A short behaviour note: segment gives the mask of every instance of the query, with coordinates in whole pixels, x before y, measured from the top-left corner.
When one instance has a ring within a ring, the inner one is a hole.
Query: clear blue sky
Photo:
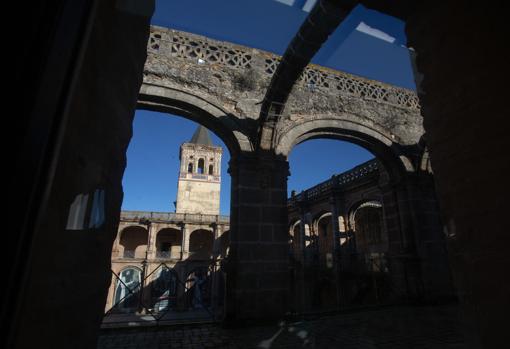
[[[302,10],[308,0],[158,0],[152,24],[186,31],[282,54],[308,13]],[[172,115],[137,110],[133,127],[133,136],[127,152],[128,164],[123,178],[124,198],[122,209],[127,210],[174,211],[179,163],[178,157],[180,144],[189,140],[197,126],[194,122]],[[358,6],[334,33],[313,59],[314,63],[407,88],[415,89],[407,48],[401,46],[406,42],[403,22]],[[368,151],[353,144],[334,140],[312,140],[296,146],[289,156],[291,174],[287,189],[300,191],[329,178],[333,174],[347,170],[373,157]],[[220,139],[211,133],[214,143],[223,146],[221,209],[221,214],[229,214],[230,200],[230,177],[227,172],[229,157],[228,151]],[[355,30],[361,24],[365,29]]]

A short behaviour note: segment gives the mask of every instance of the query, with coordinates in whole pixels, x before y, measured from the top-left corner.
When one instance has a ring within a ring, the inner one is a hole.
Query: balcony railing
[[[313,200],[321,195],[331,191],[334,188],[340,188],[354,182],[366,177],[371,174],[377,174],[379,170],[379,166],[377,160],[370,160],[358,166],[357,166],[352,169],[337,175],[334,175],[332,178],[306,190],[288,199],[288,204],[291,205],[299,201]]]
[[[162,251],[156,251],[156,258],[159,259],[179,259],[181,258],[181,254],[180,252]]]
[[[147,49],[149,54],[154,55],[168,57],[173,60],[180,59],[197,64],[204,64],[219,65],[227,68],[240,69],[253,69],[261,72],[263,77],[268,79],[272,77],[281,61],[282,57],[271,53],[227,42],[223,42],[190,33],[160,27],[152,26]],[[306,86],[310,89],[323,91],[333,96],[344,95],[356,96],[361,98],[416,111],[420,109],[418,96],[414,91],[349,74],[348,73],[310,64],[304,70],[298,82],[302,86]]]
[[[133,250],[124,250],[121,258],[127,259],[131,259],[135,258],[135,251]]]
[[[179,223],[179,222],[202,223],[216,223],[229,224],[230,220],[230,217],[225,215],[194,214],[188,213],[159,212],[142,211],[121,211],[121,219],[130,220],[145,220],[169,222]]]

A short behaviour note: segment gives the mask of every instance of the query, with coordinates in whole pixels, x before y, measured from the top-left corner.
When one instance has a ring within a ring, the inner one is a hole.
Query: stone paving
[[[274,326],[263,326],[235,329],[227,329],[215,324],[207,324],[149,327],[103,330],[98,342],[98,349],[145,349],[180,348],[184,349],[213,348],[336,348],[349,349],[354,348],[369,349],[373,348],[412,349],[456,349],[465,347],[460,328],[457,306],[429,306],[427,307],[393,307],[339,314],[300,321],[284,322]]]

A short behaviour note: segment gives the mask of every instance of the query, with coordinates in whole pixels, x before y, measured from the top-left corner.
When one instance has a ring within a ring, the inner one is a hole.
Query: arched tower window
[[[213,165],[209,165],[209,175],[213,175]]]
[[[193,164],[190,162],[188,165],[188,173],[192,173],[193,171]]]
[[[200,158],[198,162],[198,167],[197,172],[200,174],[204,174],[204,166],[205,168],[204,159],[202,158]]]

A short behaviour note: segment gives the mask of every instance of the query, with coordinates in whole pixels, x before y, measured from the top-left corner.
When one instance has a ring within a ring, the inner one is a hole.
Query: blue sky
[[[308,13],[304,10],[312,4],[306,0],[157,0],[156,12],[152,20],[152,24],[172,28],[253,47],[276,53],[282,54]],[[128,164],[123,178],[124,198],[122,209],[127,210],[173,211],[176,196],[179,146],[190,139],[197,126],[194,122],[172,115],[137,110],[133,127],[133,136],[127,152]],[[404,24],[398,20],[358,6],[334,33],[313,59],[314,63],[410,89],[415,89],[408,52],[405,46]],[[368,151],[353,144],[332,140],[312,140],[296,146],[289,156],[291,174],[287,189],[300,191],[329,178],[333,174],[347,170],[373,157]],[[230,214],[230,177],[227,173],[229,154],[221,140],[211,133],[214,143],[223,146],[221,209],[221,214]]]

